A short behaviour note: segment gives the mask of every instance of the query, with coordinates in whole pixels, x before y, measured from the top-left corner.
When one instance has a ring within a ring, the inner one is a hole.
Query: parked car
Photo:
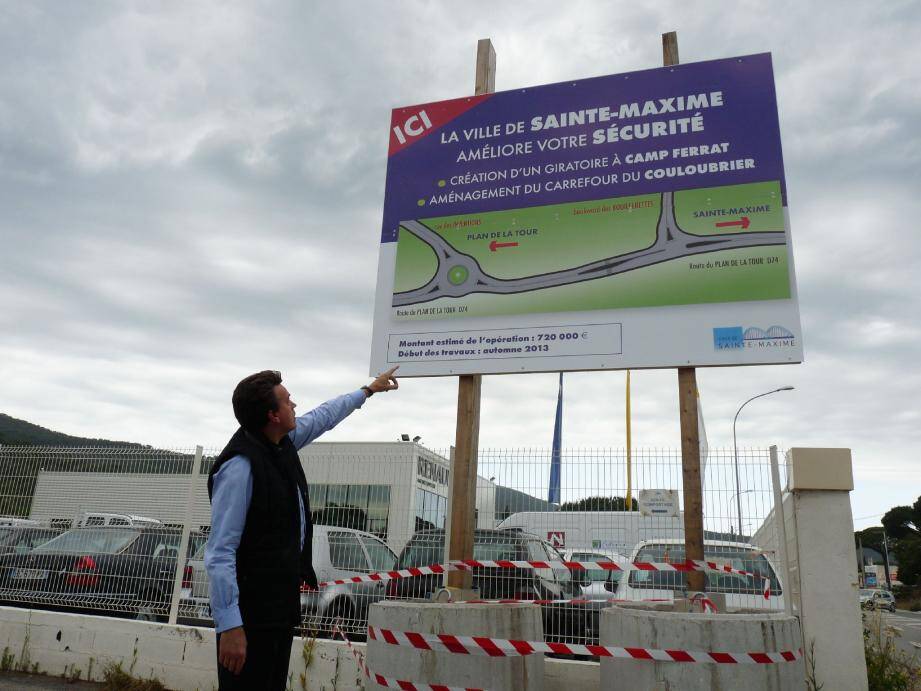
[[[482,599],[566,600],[581,597],[581,588],[569,570],[473,568],[472,583]],[[474,530],[473,559],[486,560],[563,561],[562,555],[548,543],[533,535],[517,530],[482,530]],[[558,642],[583,642],[594,635],[588,630],[590,623],[585,606],[569,604],[546,604],[542,606],[545,639]],[[442,529],[416,532],[402,551],[396,568],[401,569],[443,563],[445,552],[445,533]],[[388,581],[387,598],[428,598],[442,587],[443,575],[427,575]]]
[[[392,550],[378,537],[360,530],[315,524],[312,545],[313,565],[319,581],[339,580],[362,574],[394,570],[397,559]],[[300,594],[304,629],[314,635],[331,636],[333,624],[339,618],[344,633],[356,639],[364,636],[367,627],[368,607],[385,597],[385,582],[369,582],[327,586],[318,591],[306,589]],[[204,543],[189,562],[190,572],[190,591],[180,602],[180,614],[191,623],[211,624],[210,587],[204,564]]]
[[[22,554],[28,552],[63,532],[63,528],[44,526],[37,522],[30,524],[0,525],[0,556],[8,554]]]
[[[398,558],[382,540],[371,534],[358,530],[318,525],[314,528],[313,554],[314,566],[319,581],[331,581],[369,573],[394,570]],[[354,639],[363,639],[367,629],[368,612],[370,605],[386,597],[386,582],[366,582],[327,586],[318,591],[305,589],[301,596],[302,611],[304,616],[303,627],[309,632],[321,635],[331,635],[333,623],[339,618],[343,633]]]
[[[884,590],[878,590],[862,589],[860,592],[860,604],[862,608],[870,610],[886,610],[890,612],[895,612],[896,608],[895,599],[891,592]]]
[[[619,583],[626,570],[588,569],[584,571],[573,570],[572,575],[581,587],[581,597],[592,600],[606,601],[615,598]],[[570,549],[563,553],[566,561],[598,562],[603,561],[612,561],[619,564],[626,569],[629,563],[625,556],[616,552]]]
[[[782,584],[768,557],[757,547],[747,543],[722,541],[704,541],[704,555],[707,560],[730,564],[733,568],[750,572],[752,576],[723,572],[706,572],[706,592],[725,594],[726,608],[730,610],[747,609],[784,610],[784,605]],[[627,577],[620,580],[616,597],[627,600],[670,600],[687,592],[687,574],[683,572],[632,570]],[[635,548],[630,561],[637,562],[684,563],[685,559],[684,543],[680,540],[667,539],[641,542]],[[769,597],[764,596],[765,579],[770,579]]]
[[[173,528],[145,525],[79,527],[60,534],[25,554],[11,554],[0,557],[0,600],[8,603],[46,608],[129,616],[144,620],[165,620],[168,613],[182,531]],[[186,566],[184,587],[190,573]]]
[[[158,526],[162,525],[161,520],[130,514],[126,514],[102,512],[88,512],[83,514],[77,522],[77,527],[112,526]]]
[[[9,527],[13,526],[22,527],[36,527],[42,524],[38,519],[33,519],[14,516],[0,516],[0,527]]]

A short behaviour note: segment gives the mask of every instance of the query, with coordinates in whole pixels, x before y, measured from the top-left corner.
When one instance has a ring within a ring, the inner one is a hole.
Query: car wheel
[[[338,619],[340,621],[339,628],[344,635],[351,641],[364,641],[366,637],[366,628],[361,626],[360,622],[357,621],[354,609],[351,604],[347,600],[340,598],[334,602],[330,608],[328,618],[330,623],[329,628],[329,632],[330,638],[339,638],[333,631],[333,626]]]
[[[139,621],[156,622],[163,622],[168,619],[162,613],[162,607],[158,606],[158,603],[162,603],[163,599],[160,593],[153,591],[148,591],[140,596],[140,602],[135,612],[135,620]]]

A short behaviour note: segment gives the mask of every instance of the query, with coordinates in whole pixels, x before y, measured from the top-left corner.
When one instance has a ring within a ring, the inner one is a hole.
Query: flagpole
[[[627,370],[626,383],[626,460],[627,478],[625,504],[625,510],[632,511],[632,453],[631,448],[632,444],[631,435],[631,403],[630,380],[630,370]]]
[[[563,389],[563,373],[559,372],[559,380],[558,397],[555,417],[551,459],[550,478],[548,493],[548,503],[560,505],[561,501],[561,456]]]

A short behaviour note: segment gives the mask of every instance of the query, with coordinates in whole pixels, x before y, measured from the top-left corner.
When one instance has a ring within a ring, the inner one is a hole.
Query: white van
[[[727,610],[749,609],[784,610],[784,604],[782,584],[769,558],[761,549],[748,543],[721,541],[704,541],[704,555],[706,560],[729,565],[735,569],[746,571],[756,575],[748,576],[734,573],[706,571],[706,591],[710,593],[721,593],[725,595]],[[621,580],[617,592],[617,598],[634,601],[651,600],[673,600],[676,593],[683,595],[687,589],[687,574],[683,572],[634,570]],[[637,545],[631,555],[631,562],[683,563],[685,559],[685,549],[683,539],[645,541]]]
[[[552,511],[548,512],[521,512],[513,514],[498,524],[496,529],[517,529],[534,534],[562,550],[609,552],[628,555],[640,541],[683,537],[683,513],[673,517],[661,516],[646,516],[636,511]]]

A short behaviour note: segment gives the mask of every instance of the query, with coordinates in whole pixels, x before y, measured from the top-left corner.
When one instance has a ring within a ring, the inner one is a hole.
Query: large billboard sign
[[[802,349],[773,73],[769,53],[561,83],[394,109],[392,116],[370,370],[377,373],[399,363],[402,376],[785,363],[801,362]]]

